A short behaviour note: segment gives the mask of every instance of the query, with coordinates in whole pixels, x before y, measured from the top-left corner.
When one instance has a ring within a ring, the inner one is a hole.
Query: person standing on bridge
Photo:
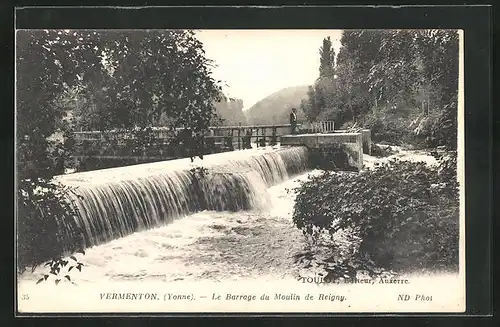
[[[292,108],[292,112],[290,114],[291,133],[293,135],[297,133],[297,121],[296,108]]]

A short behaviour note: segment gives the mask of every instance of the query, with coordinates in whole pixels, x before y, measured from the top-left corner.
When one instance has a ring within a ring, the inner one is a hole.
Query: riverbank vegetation
[[[371,129],[373,142],[386,142],[397,145],[409,145],[422,148],[443,145],[456,149],[457,121],[458,63],[458,32],[449,30],[348,30],[342,33],[340,49],[337,56],[329,38],[325,38],[320,48],[320,67],[317,81],[310,87],[307,98],[302,101],[301,108],[308,120],[333,120],[340,130],[361,127]]]
[[[402,161],[394,159],[378,164],[374,168],[357,173],[353,173],[326,171],[321,175],[313,177],[298,188],[293,218],[295,225],[302,230],[312,247],[328,247],[331,251],[329,256],[319,259],[324,265],[331,278],[339,278],[345,275],[355,277],[358,270],[365,270],[374,273],[379,269],[403,272],[414,271],[458,270],[459,209],[456,170],[456,157],[449,154],[439,158],[438,166],[430,166],[423,162]]]
[[[427,153],[439,157],[437,166],[393,159],[358,173],[335,172],[327,170],[321,175],[312,178],[298,188],[293,220],[309,241],[311,248],[297,258],[307,262],[314,260],[321,263],[331,279],[354,277],[360,271],[366,271],[373,275],[385,271],[405,272],[447,270],[458,271],[459,210],[457,172],[457,153],[458,32],[442,30],[394,30],[374,31],[351,30],[342,32],[340,53],[336,57],[331,42],[327,37],[320,49],[320,68],[318,80],[310,87],[308,99],[303,101],[301,107],[310,121],[319,120],[332,120],[343,129],[367,128],[371,130],[373,156],[386,157],[394,154],[391,145],[406,149],[425,149]],[[326,254],[318,248],[327,249]]]

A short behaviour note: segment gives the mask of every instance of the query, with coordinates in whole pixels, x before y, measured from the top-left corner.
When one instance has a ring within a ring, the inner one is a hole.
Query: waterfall
[[[188,159],[182,159],[58,176],[57,181],[74,188],[74,194],[68,195],[78,210],[77,224],[83,230],[86,247],[97,245],[146,229],[169,223],[178,218],[201,210],[234,211],[255,209],[266,205],[267,197],[267,188],[283,181],[294,175],[305,171],[308,167],[307,150],[304,146],[274,149],[253,149],[208,155],[200,163],[206,174],[195,176],[197,166]]]

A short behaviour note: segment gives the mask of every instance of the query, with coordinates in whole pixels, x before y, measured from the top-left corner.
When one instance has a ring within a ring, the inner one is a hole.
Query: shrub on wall
[[[347,260],[334,260],[338,263],[328,269],[337,278],[348,272],[355,274],[354,266],[373,261],[373,267],[401,270],[428,269],[456,269],[458,265],[458,230],[459,226],[457,184],[448,180],[453,174],[452,160],[438,168],[432,168],[421,162],[399,161],[395,159],[377,166],[372,170],[364,171],[358,174],[346,173],[326,172],[319,176],[313,177],[298,188],[293,220],[296,226],[313,241],[318,240],[325,234],[329,236],[330,247],[338,247],[337,236],[340,231],[351,231],[359,241],[354,255]]]

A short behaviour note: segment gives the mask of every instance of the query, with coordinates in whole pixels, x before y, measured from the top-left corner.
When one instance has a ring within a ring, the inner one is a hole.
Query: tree
[[[418,54],[422,64],[421,72],[423,83],[429,85],[431,89],[435,89],[433,102],[437,106],[445,105],[451,102],[456,98],[458,87],[458,59],[459,43],[458,32],[455,30],[423,30],[416,34],[415,41]]]
[[[66,114],[64,106],[59,97],[63,93],[78,87],[84,78],[100,69],[99,57],[90,34],[83,31],[29,31],[21,30],[16,33],[16,118],[17,192],[18,270],[22,271],[29,266],[35,266],[46,260],[52,259],[50,265],[52,269],[60,264],[59,254],[64,250],[78,250],[82,245],[80,235],[74,223],[74,209],[65,200],[65,194],[70,190],[52,181],[53,174],[61,173],[61,162],[67,155],[65,145],[51,138],[61,125]],[[65,225],[68,229],[60,227]]]
[[[337,101],[336,112],[337,125],[347,122],[359,122],[363,124],[376,118],[378,111],[384,111],[384,115],[391,113],[391,118],[385,117],[387,122],[414,117],[422,113],[420,107],[425,107],[423,113],[427,116],[429,108],[435,111],[429,118],[432,124],[443,125],[437,122],[447,121],[446,126],[454,126],[456,113],[446,113],[446,117],[439,116],[447,110],[453,110],[458,86],[458,35],[456,31],[440,30],[375,30],[371,31],[357,30],[349,30],[342,33],[340,50],[335,68],[337,77],[336,82]],[[411,132],[411,121],[407,122],[400,121],[396,125]],[[442,136],[435,135],[428,138],[433,140],[442,139]],[[426,131],[428,133],[441,128],[436,126]],[[326,113],[323,109],[320,116]]]
[[[171,145],[175,147],[180,143],[178,128],[188,128],[181,138],[194,137],[188,144],[200,144],[202,136],[207,132],[210,125],[217,117],[215,103],[222,98],[220,82],[213,79],[210,71],[214,63],[205,57],[202,43],[196,39],[193,31],[175,30],[145,30],[141,31],[111,31],[98,34],[99,45],[105,60],[104,66],[106,73],[89,82],[87,89],[87,98],[92,99],[88,105],[80,108],[79,117],[83,117],[82,126],[98,125],[91,129],[100,129],[101,125],[108,129],[136,129],[137,147],[143,151],[154,137],[150,127],[162,125],[169,128]],[[203,151],[200,147],[196,151]]]
[[[21,30],[16,33],[16,133],[18,161],[17,170],[19,179],[38,177],[50,177],[53,173],[52,168],[54,164],[52,154],[53,147],[48,139],[56,130],[57,124],[65,114],[64,110],[54,102],[57,96],[75,85],[80,84],[87,74],[100,69],[99,64],[100,59],[89,34],[84,32],[62,31],[29,31]]]
[[[239,124],[246,125],[246,118],[243,112],[243,101],[240,99],[228,99],[225,98],[215,104],[217,116],[222,119],[224,125],[232,125],[234,126]]]
[[[309,86],[307,94],[307,99],[303,99],[301,102],[300,107],[302,111],[305,115],[308,120],[310,121],[314,121],[317,116],[318,116],[320,112],[319,108],[320,108],[317,104],[316,98],[316,94],[314,86]]]
[[[202,43],[195,38],[193,31],[151,31],[110,31],[99,34],[99,43],[106,60],[107,76],[100,76],[94,81],[90,81],[89,96],[96,93],[92,86],[103,84],[106,97],[113,99],[113,102],[97,101],[100,106],[106,107],[107,112],[111,110],[110,125],[117,128],[157,126],[160,118],[164,114],[172,118],[169,122],[174,127],[186,126],[195,129],[204,129],[214,114],[215,108],[212,100],[220,98],[220,86],[211,76],[210,68],[213,63],[205,57]]]
[[[380,32],[380,47],[378,59],[370,69],[368,76],[368,81],[370,85],[370,90],[380,90],[379,99],[393,103],[401,102],[410,105],[414,104],[415,96],[419,89],[425,89],[435,106],[439,107],[448,103],[454,96],[458,87],[458,35],[456,31],[438,30],[389,30]]]
[[[371,90],[381,90],[379,99],[384,101],[402,105],[408,107],[418,108],[417,98],[424,102],[422,105],[425,109],[416,130],[417,135],[425,137],[427,144],[431,146],[444,145],[452,149],[456,149],[457,117],[457,109],[456,102],[458,87],[458,32],[449,30],[395,30],[393,31],[384,31],[382,35],[379,61],[370,70],[368,78]],[[418,109],[413,111],[419,113]]]
[[[337,60],[337,84],[339,91],[339,114],[340,118],[338,124],[339,125],[346,121],[351,120],[358,121],[365,113],[369,112],[375,101],[377,93],[370,90],[370,86],[367,80],[367,77],[371,68],[379,59],[380,55],[379,51],[381,38],[381,31],[375,30],[347,30],[342,32],[341,42],[341,46]]]
[[[308,93],[308,100],[302,101],[301,106],[302,111],[306,114],[308,120],[313,121],[317,119],[321,112],[330,111],[328,112],[334,111],[336,100],[335,64],[335,54],[330,37],[325,37],[323,43],[319,50],[320,57],[319,76],[314,85],[309,88]]]
[[[335,54],[330,37],[328,37],[323,40],[323,44],[319,51],[320,55],[320,59],[319,76],[333,79],[335,74]]]

